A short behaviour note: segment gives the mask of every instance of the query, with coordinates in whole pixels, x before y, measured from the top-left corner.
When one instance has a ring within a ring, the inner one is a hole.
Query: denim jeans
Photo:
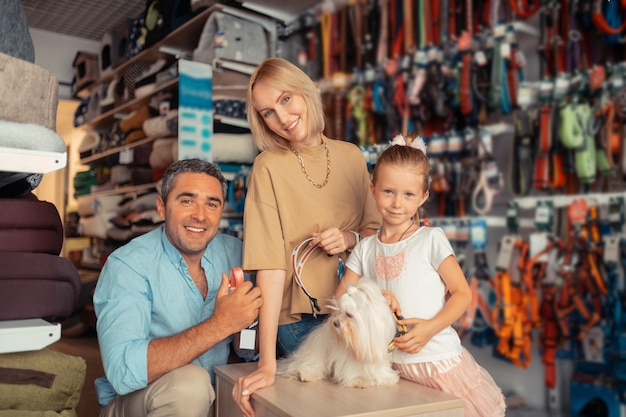
[[[278,347],[283,355],[287,355],[295,351],[304,338],[326,319],[328,315],[322,315],[318,314],[316,318],[311,314],[302,314],[299,322],[278,326]]]

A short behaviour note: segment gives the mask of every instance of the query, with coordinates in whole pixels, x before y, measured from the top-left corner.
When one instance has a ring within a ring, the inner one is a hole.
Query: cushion
[[[63,226],[58,211],[52,203],[38,200],[34,194],[30,193],[23,197],[17,198],[0,198],[0,205],[0,243],[0,252],[34,252],[58,255],[61,251],[63,243]]]
[[[36,351],[8,353],[0,354],[0,411],[0,416],[4,417],[13,416],[72,416],[76,416],[75,409],[79,401],[86,374],[86,361],[82,358],[44,348]],[[40,411],[40,414],[31,414],[26,411]]]
[[[81,279],[75,267],[67,258],[41,253],[11,252],[0,252],[0,320],[10,320],[34,318],[65,318],[70,316],[76,308],[81,289]]]

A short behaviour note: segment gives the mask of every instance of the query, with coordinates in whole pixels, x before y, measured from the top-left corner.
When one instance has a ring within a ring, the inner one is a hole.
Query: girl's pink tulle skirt
[[[394,363],[394,367],[399,371],[401,378],[454,395],[464,400],[464,407],[465,417],[504,417],[506,406],[502,392],[488,372],[477,363],[469,351],[464,348],[460,356],[451,359],[431,362],[408,364]]]

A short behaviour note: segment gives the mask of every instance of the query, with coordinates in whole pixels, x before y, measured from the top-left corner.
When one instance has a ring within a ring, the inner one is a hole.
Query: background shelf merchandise
[[[244,108],[245,91],[252,66],[231,59],[206,56],[200,47],[202,36],[210,37],[216,29],[218,14],[255,22],[264,33],[267,50],[262,56],[275,55],[276,41],[276,21],[253,12],[220,4],[215,4],[198,12],[187,21],[149,47],[111,68],[77,94],[83,102],[75,118],[75,124],[87,132],[81,148],[80,163],[88,168],[79,173],[81,182],[92,181],[88,192],[74,190],[79,209],[78,236],[93,238],[91,244],[83,250],[83,257],[93,266],[94,260],[103,262],[109,252],[138,234],[119,232],[118,227],[123,224],[128,228],[129,222],[124,222],[119,207],[110,207],[105,212],[103,200],[118,197],[121,202],[155,193],[165,168],[171,161],[179,158],[181,144],[178,139],[182,131],[188,132],[187,127],[181,127],[177,113],[180,100],[181,64],[185,61],[194,62],[194,54],[203,58],[207,67],[199,70],[208,77],[207,97],[214,99],[209,103],[211,116],[214,120],[208,128],[208,143],[202,146],[207,152],[196,156],[219,163],[226,177],[239,187],[245,187],[240,175],[248,170],[257,152],[248,128],[244,112],[232,113],[233,106]],[[228,201],[221,230],[242,237],[242,206],[238,200]],[[154,86],[137,95],[138,88],[131,84],[160,62],[160,72],[151,75],[157,80]],[[155,207],[143,207],[144,213],[140,215],[141,232],[147,231],[149,219],[154,220],[154,228],[160,223],[154,213]],[[171,152],[168,156],[154,157],[157,148]],[[152,166],[154,160],[162,161],[162,166]],[[166,74],[162,82],[158,81],[160,74]],[[137,213],[124,213],[136,217]],[[93,216],[102,216],[95,221]],[[137,173],[138,181],[133,177]]]

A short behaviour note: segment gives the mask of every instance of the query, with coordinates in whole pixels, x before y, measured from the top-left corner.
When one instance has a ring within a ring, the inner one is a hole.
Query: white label
[[[502,43],[500,47],[500,53],[502,58],[506,59],[510,59],[511,55],[511,49],[510,44],[505,42],[506,43]]]
[[[248,329],[243,329],[240,333],[240,349],[247,350],[255,350],[256,330]]]
[[[549,242],[547,233],[537,232],[530,234],[529,241],[530,256],[533,257],[539,253],[544,251],[547,247]],[[545,252],[536,262],[545,262],[548,260],[549,254]]]
[[[123,165],[130,164],[134,161],[133,160],[134,154],[133,149],[125,149],[119,153],[119,164]]]
[[[496,261],[496,268],[506,271],[510,271],[511,262],[513,255],[514,248],[515,244],[515,239],[511,236],[506,236],[501,240],[501,244]]]
[[[619,246],[620,242],[618,238],[613,236],[605,238],[603,255],[603,259],[605,263],[618,263],[620,260],[620,250]]]
[[[483,66],[487,64],[488,62],[487,58],[485,54],[482,50],[479,50],[475,52],[474,57],[475,62],[480,66]]]

